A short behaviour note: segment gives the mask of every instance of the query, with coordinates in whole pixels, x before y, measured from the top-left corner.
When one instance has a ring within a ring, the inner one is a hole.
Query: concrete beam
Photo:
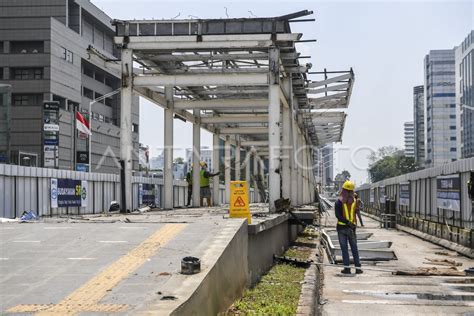
[[[178,109],[188,110],[191,109],[212,110],[227,109],[242,109],[246,108],[251,109],[260,108],[264,108],[268,105],[268,100],[264,99],[217,99],[215,100],[207,100],[193,101],[187,100],[175,101],[175,108]]]
[[[268,146],[268,141],[241,141],[241,145],[245,147],[260,146]]]
[[[233,115],[229,114],[229,115],[214,116],[202,117],[200,122],[207,124],[219,124],[240,123],[268,123],[268,115]]]
[[[164,86],[168,85],[175,86],[203,86],[207,85],[222,86],[239,86],[243,85],[248,86],[259,86],[268,84],[268,75],[265,73],[229,73],[221,74],[215,73],[217,74],[196,74],[158,75],[149,75],[135,76],[133,80],[133,84],[138,87],[143,86]]]
[[[266,127],[247,127],[243,128],[221,128],[219,131],[220,133],[225,135],[236,134],[264,134],[268,133],[268,128]]]
[[[353,74],[351,73],[347,73],[349,74],[346,74],[338,76],[325,80],[319,81],[309,82],[307,86],[309,88],[314,88],[327,85],[333,83],[345,80],[348,80],[353,78]]]
[[[272,34],[241,34],[237,35],[202,35],[198,40],[198,36],[132,36],[128,37],[126,43],[124,37],[114,37],[115,44],[124,45],[131,49],[140,50],[194,50],[227,49],[233,49],[237,48],[246,49],[263,49],[271,46],[275,44],[272,38]],[[285,42],[298,40],[302,35],[298,33],[292,34],[276,34],[276,41]]]
[[[240,153],[241,149],[240,139],[239,135],[236,135],[236,141],[237,145],[235,147],[235,181],[240,181],[241,179],[241,157]]]

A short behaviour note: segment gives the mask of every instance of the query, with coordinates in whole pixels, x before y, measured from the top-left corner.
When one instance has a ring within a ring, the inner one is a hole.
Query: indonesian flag
[[[92,135],[89,123],[85,118],[80,112],[76,112],[76,126],[78,130],[82,133],[89,135]]]

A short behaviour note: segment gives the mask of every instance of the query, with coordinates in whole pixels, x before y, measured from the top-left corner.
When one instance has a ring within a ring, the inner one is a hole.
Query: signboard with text
[[[88,185],[87,181],[79,180],[65,179],[61,179],[51,178],[51,189],[50,193],[51,201],[51,208],[66,207],[87,207],[88,201]]]
[[[57,168],[59,165],[59,129],[60,131],[59,122],[59,101],[43,101],[43,166],[47,168]]]
[[[409,206],[410,204],[410,183],[401,183],[400,185],[399,204],[400,205]]]
[[[437,176],[437,204],[438,208],[447,210],[456,211],[460,211],[461,191],[461,183],[459,175],[451,175],[447,176]]]
[[[157,186],[154,184],[139,184],[139,205],[154,205],[152,204],[158,205],[157,200],[158,195],[157,194]]]

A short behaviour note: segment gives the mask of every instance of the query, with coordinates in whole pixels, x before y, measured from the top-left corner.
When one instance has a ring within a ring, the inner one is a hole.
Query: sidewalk
[[[442,268],[444,266],[425,264],[426,258],[454,260],[463,264],[457,269],[462,270],[474,266],[474,261],[408,234],[400,231],[383,229],[379,228],[379,223],[365,216],[364,221],[366,227],[358,229],[358,233],[367,232],[374,233],[370,240],[389,240],[393,242],[391,249],[395,251],[398,260],[379,262],[362,262],[364,274],[346,276],[340,274],[341,267],[324,266],[324,276],[321,311],[323,315],[388,315],[451,314],[462,315],[468,313],[474,313],[474,277],[397,276],[388,271],[375,271],[370,269],[390,270],[413,269],[420,267],[433,267]],[[335,218],[332,210],[326,222],[326,230],[335,230]],[[435,254],[435,252],[449,253],[450,256]]]

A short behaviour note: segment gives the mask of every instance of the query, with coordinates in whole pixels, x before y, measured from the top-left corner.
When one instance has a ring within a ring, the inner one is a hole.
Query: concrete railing
[[[118,174],[87,173],[74,171],[0,164],[0,217],[13,218],[20,216],[25,211],[31,210],[40,216],[95,214],[108,211],[111,201],[121,201],[120,178]],[[69,207],[51,208],[51,179],[58,179],[85,180],[88,184],[88,199],[87,207]],[[163,180],[158,178],[138,177],[132,177],[132,204],[134,209],[139,208],[139,184],[156,184],[159,206],[163,208]],[[174,207],[184,207],[187,201],[187,182],[180,180],[174,180]],[[225,202],[225,188],[221,183],[219,191],[221,204]],[[254,201],[253,189],[250,189],[250,201]]]

